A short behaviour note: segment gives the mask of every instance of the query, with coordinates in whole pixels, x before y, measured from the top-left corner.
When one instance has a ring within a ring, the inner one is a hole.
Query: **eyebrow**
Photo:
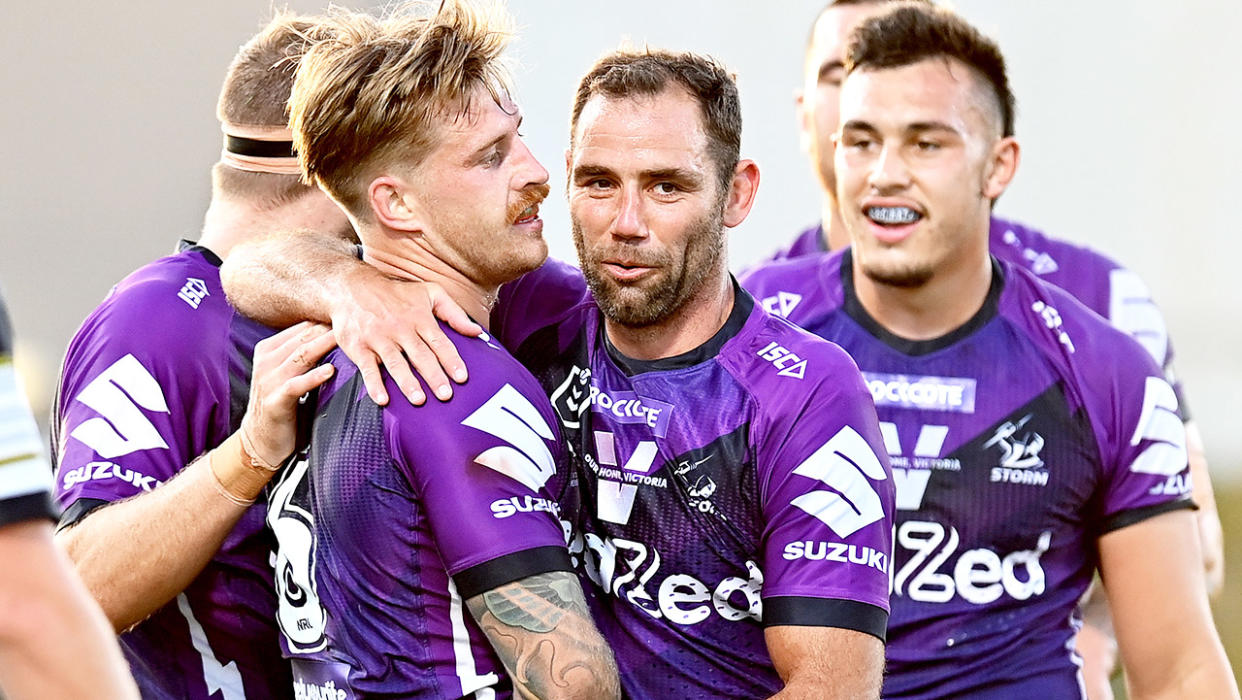
[[[908,133],[917,133],[929,131],[945,131],[957,134],[959,130],[946,123],[937,121],[927,121],[925,122],[914,122],[909,124],[904,127],[904,131]],[[879,131],[875,126],[868,122],[861,120],[850,120],[842,125],[842,131],[849,130],[853,130],[864,131],[870,133],[878,133]]]
[[[821,65],[817,74],[817,79],[821,79],[830,72],[837,69],[844,69],[843,61],[834,59],[825,62]]]

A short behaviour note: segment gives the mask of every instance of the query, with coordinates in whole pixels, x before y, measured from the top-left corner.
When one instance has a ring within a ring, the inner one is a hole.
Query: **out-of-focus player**
[[[254,504],[279,463],[294,449],[293,401],[332,370],[312,366],[334,343],[327,327],[303,326],[256,344],[272,332],[237,315],[227,302],[219,281],[219,265],[235,244],[280,225],[347,236],[349,221],[330,199],[299,181],[284,109],[294,75],[285,57],[314,26],[312,20],[280,15],[241,49],[229,69],[217,108],[225,136],[224,153],[214,168],[212,199],[198,244],[182,242],[179,253],[148,264],[121,281],[78,330],[67,351],[57,400],[53,444],[57,465],[55,494],[64,511],[57,536],[114,628],[145,698],[291,698],[291,676],[278,647],[269,539],[263,528],[264,504]]]
[[[751,207],[760,176],[754,162],[740,159],[740,106],[734,78],[715,61],[690,54],[650,50],[606,54],[581,81],[575,102],[567,164],[571,213],[582,272],[553,260],[502,289],[491,329],[537,377],[553,404],[577,466],[586,524],[580,554],[597,589],[597,621],[616,654],[626,695],[638,698],[701,697],[861,698],[878,696],[886,621],[893,488],[871,401],[853,364],[841,351],[765,313],[728,275],[725,230],[743,222]],[[277,270],[281,284],[261,275],[230,289],[249,312],[299,308],[291,318],[268,317],[274,324],[365,303],[390,283],[351,272],[348,251],[273,242],[238,251],[247,258],[301,260]],[[352,274],[358,298],[320,297],[294,268]]]
[[[1042,279],[1059,287],[1139,341],[1161,367],[1177,393],[1185,424],[1194,495],[1209,595],[1216,596],[1223,588],[1224,567],[1222,531],[1199,430],[1189,415],[1182,388],[1173,371],[1173,354],[1167,327],[1145,284],[1138,276],[1098,252],[1050,237],[1019,223],[991,217],[989,231],[990,251],[998,258],[1027,268]],[[864,19],[884,11],[893,0],[837,0],[825,6],[813,24],[805,52],[804,81],[796,102],[802,141],[821,186],[821,222],[802,231],[791,244],[774,256],[778,259],[821,254],[850,244],[836,204],[832,137],[839,125],[838,106],[845,48],[851,31]],[[1104,596],[1093,596],[1086,606],[1085,624],[1077,642],[1085,662],[1084,672],[1091,697],[1100,700],[1111,696],[1107,678],[1117,659]]]
[[[993,260],[988,253],[989,210],[1017,169],[1018,147],[1012,136],[1013,104],[999,50],[958,17],[923,5],[905,5],[862,23],[845,60],[835,164],[837,211],[851,238],[852,250],[766,265],[746,278],[756,295],[800,325],[842,344],[859,363],[875,398],[898,486],[893,595],[885,697],[1081,697],[1082,681],[1072,643],[1078,624],[1074,610],[1098,563],[1115,614],[1118,637],[1135,694],[1144,697],[1236,697],[1237,690],[1208,611],[1188,480],[1185,441],[1175,393],[1145,349],[1062,292],[1019,266]]]
[[[19,386],[12,361],[12,334],[5,306],[0,299],[0,689],[12,700],[83,697],[138,698],[137,691],[106,620],[79,580],[66,557],[53,543],[52,529],[57,513],[50,496],[51,471],[42,452],[38,430]]]
[[[572,564],[560,515],[574,520],[574,483],[551,405],[532,375],[492,338],[450,336],[473,373],[450,400],[417,407],[400,400],[383,407],[369,399],[359,368],[340,351],[329,356],[338,376],[320,391],[310,445],[274,488],[268,520],[276,535],[280,626],[299,697],[465,697],[618,698],[616,662],[594,625]],[[513,99],[501,57],[513,30],[504,10],[448,0],[436,8],[424,3],[401,6],[380,20],[362,13],[337,12],[322,24],[320,37],[300,60],[289,112],[305,176],[345,207],[361,239],[364,258],[379,275],[437,283],[474,318],[486,320],[500,285],[541,265],[548,254],[537,209],[548,193],[547,174],[517,133],[523,117]]]

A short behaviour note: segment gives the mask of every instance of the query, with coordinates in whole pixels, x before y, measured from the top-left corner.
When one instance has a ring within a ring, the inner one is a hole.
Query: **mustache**
[[[527,208],[540,204],[550,193],[550,186],[544,183],[529,185],[519,192],[517,198],[509,207],[507,213],[509,222],[516,221]]]

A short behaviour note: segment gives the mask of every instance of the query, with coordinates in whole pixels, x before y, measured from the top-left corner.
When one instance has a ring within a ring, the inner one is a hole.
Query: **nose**
[[[880,194],[901,190],[909,185],[910,173],[900,149],[886,144],[872,166],[869,178],[869,184]]]
[[[617,206],[613,222],[612,233],[615,237],[626,239],[637,239],[645,236],[645,228],[643,224],[641,194],[631,187],[622,187],[616,200]]]
[[[546,184],[549,178],[548,172],[535,157],[523,140],[517,139],[517,146],[518,151],[517,156],[520,160],[521,166],[518,170],[518,189],[522,189],[528,186]]]

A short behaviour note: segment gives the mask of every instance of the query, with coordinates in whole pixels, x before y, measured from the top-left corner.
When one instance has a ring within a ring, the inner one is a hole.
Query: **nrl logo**
[[[575,365],[561,385],[555,390],[550,398],[555,410],[565,426],[569,428],[580,428],[580,416],[590,407],[590,381],[591,373],[590,369],[584,369]]]

